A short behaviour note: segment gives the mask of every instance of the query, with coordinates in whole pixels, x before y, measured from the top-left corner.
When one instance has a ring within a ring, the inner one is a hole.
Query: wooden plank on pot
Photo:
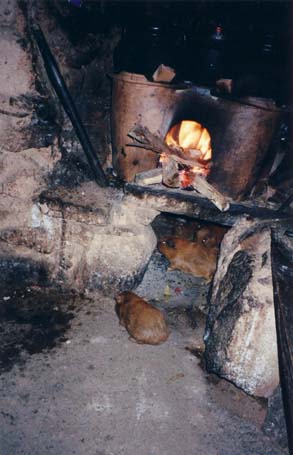
[[[172,68],[163,64],[160,64],[155,71],[152,77],[154,82],[170,82],[175,78],[176,74],[175,70]]]

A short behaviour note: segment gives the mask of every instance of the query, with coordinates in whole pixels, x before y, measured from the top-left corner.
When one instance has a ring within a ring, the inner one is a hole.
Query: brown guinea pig
[[[216,269],[218,249],[214,247],[208,248],[200,242],[192,242],[188,240],[174,237],[169,237],[159,242],[158,247],[159,251],[164,254],[170,263],[170,268],[180,270],[184,272],[190,273],[198,277],[204,278],[208,281],[210,281]]]
[[[228,229],[224,227],[215,225],[207,225],[200,228],[200,229],[196,231],[196,239],[197,241],[202,243],[203,244],[208,248],[215,247],[219,248],[219,247],[224,236]]]
[[[170,333],[165,320],[163,313],[134,293],[130,291],[125,291],[115,297],[116,303],[116,309],[120,322],[126,329],[132,339],[141,344],[147,344],[156,345],[166,341]]]

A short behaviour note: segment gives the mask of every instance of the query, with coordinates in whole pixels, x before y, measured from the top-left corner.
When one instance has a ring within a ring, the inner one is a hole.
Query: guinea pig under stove
[[[214,247],[208,248],[203,243],[196,241],[193,242],[188,240],[174,237],[169,237],[164,239],[158,243],[158,249],[170,261],[170,269],[175,269],[192,274],[195,276],[204,278],[208,281],[211,280],[216,269],[217,261],[218,248]]]
[[[147,344],[156,345],[166,341],[170,333],[163,314],[160,310],[156,308],[131,291],[125,291],[115,297],[116,303],[116,311],[120,320],[120,324],[124,326],[133,340],[140,344]]]
[[[195,236],[197,241],[200,242],[209,248],[214,247],[218,247],[219,249],[222,240],[224,236],[228,229],[222,226],[214,225],[206,225],[197,230]]]

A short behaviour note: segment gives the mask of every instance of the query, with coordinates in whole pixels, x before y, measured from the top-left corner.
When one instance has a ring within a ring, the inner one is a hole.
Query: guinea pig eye
[[[168,247],[171,248],[175,248],[175,243],[173,239],[167,239],[165,242]]]

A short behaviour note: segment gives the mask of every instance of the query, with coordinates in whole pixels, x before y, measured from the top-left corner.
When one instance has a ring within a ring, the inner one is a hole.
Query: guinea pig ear
[[[121,305],[122,304],[124,299],[123,294],[124,293],[119,293],[121,294],[116,295],[114,298],[117,305]]]

